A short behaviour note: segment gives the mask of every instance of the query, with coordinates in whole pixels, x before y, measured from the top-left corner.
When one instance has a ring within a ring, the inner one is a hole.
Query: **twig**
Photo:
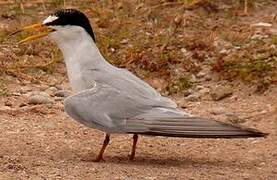
[[[10,67],[6,67],[2,65],[0,65],[1,69],[10,70],[12,71],[21,69],[32,68],[44,68],[53,64],[57,61],[55,60],[51,60],[50,62],[40,65],[19,65],[15,66],[17,65]]]
[[[152,9],[156,9],[162,7],[173,6],[184,5],[184,2],[167,2],[165,3],[156,5],[152,7]]]
[[[22,0],[20,2],[20,8],[23,14],[25,14],[25,10]]]
[[[248,0],[245,0],[244,3],[244,14],[247,15],[248,13]]]
[[[44,13],[46,12],[46,8],[45,1],[43,0],[41,0],[42,5]]]
[[[151,8],[151,9],[155,9],[163,7],[172,6],[176,6],[183,5],[183,8],[186,9],[193,9],[199,7],[199,6],[204,4],[208,2],[205,0],[197,0],[193,2],[188,4],[189,3],[181,2],[168,2],[161,4],[156,5],[152,7]]]

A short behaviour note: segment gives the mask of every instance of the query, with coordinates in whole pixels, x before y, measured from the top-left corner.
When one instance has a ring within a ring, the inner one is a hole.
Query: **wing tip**
[[[270,133],[266,133],[253,129],[248,128],[246,129],[242,129],[242,131],[241,132],[237,132],[233,134],[219,133],[211,133],[207,134],[199,133],[192,134],[188,133],[173,133],[157,131],[139,132],[137,132],[137,134],[153,136],[161,136],[170,137],[189,138],[222,138],[226,139],[243,138],[266,138],[269,134]],[[135,133],[133,132],[127,132],[130,133]]]
[[[265,133],[257,130],[255,129],[247,129],[248,133],[249,132],[248,136],[251,137],[262,137],[266,138],[269,134],[270,133]]]
[[[143,131],[137,132],[127,132],[130,133],[135,133],[144,135],[155,136],[177,137],[184,138],[225,138],[229,139],[236,138],[266,138],[270,133],[265,133],[253,128],[244,127],[236,124],[232,124],[215,120],[209,120],[204,118],[194,117],[186,117],[182,120],[189,120],[189,125],[194,127],[189,127],[186,123],[175,126],[172,125],[175,121],[171,123],[170,118],[164,126],[158,126],[154,123],[150,124],[146,124],[147,129]],[[210,124],[205,123],[195,124],[190,124],[191,119],[196,121],[194,122],[199,122],[195,120],[207,121],[208,123],[212,123],[212,125],[208,126]],[[146,123],[144,121],[140,121],[140,124]],[[158,121],[158,125],[162,122]],[[158,117],[157,120],[162,120]],[[181,123],[180,119],[178,119]]]
[[[270,133],[265,133],[258,130],[254,128],[251,128],[237,125],[229,124],[228,125],[232,126],[241,130],[241,132],[244,132],[245,134],[245,138],[249,138],[262,137],[266,138],[269,134]]]

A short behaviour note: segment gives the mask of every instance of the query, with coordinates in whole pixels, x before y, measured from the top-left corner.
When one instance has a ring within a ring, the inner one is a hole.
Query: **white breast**
[[[82,76],[82,70],[79,63],[74,63],[71,61],[66,61],[70,63],[68,63],[66,64],[67,68],[67,72],[69,80],[71,86],[73,91],[76,92],[83,90],[87,88],[87,85]]]

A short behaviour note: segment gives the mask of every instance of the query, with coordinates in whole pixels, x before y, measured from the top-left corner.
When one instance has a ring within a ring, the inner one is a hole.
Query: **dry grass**
[[[233,80],[237,79],[252,83],[270,84],[276,82],[276,36],[271,35],[266,31],[259,32],[265,37],[260,41],[251,39],[256,32],[249,25],[257,21],[265,21],[276,24],[276,18],[270,19],[270,13],[258,15],[260,10],[267,8],[272,12],[276,4],[272,1],[252,1],[247,3],[249,15],[245,17],[240,15],[244,8],[244,3],[239,1],[184,0],[180,1],[137,1],[133,0],[107,1],[77,1],[52,0],[48,1],[19,1],[15,3],[7,1],[1,1],[1,9],[0,40],[1,44],[0,59],[0,74],[8,74],[39,83],[53,83],[43,77],[44,73],[60,73],[64,76],[64,72],[61,54],[56,47],[49,43],[40,41],[32,44],[17,46],[16,42],[27,34],[20,35],[11,39],[6,39],[6,35],[23,25],[39,21],[56,8],[71,7],[81,9],[89,16],[94,27],[98,44],[102,52],[110,62],[120,67],[126,67],[141,77],[146,79],[161,78],[168,84],[162,89],[171,93],[180,92],[192,86],[190,79],[191,75],[200,71],[204,65],[209,65],[214,69],[214,73],[224,79]],[[225,49],[228,53],[220,53]]]

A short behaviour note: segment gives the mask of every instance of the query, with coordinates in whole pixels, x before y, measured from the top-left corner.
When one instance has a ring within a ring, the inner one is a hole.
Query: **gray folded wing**
[[[87,90],[82,91],[71,96],[65,99],[65,111],[74,119],[87,126],[108,132],[121,133],[126,133],[126,121],[128,118],[137,116],[144,113],[153,108],[158,107],[163,107],[167,108],[167,102],[163,105],[159,100],[144,98],[140,98],[134,95],[130,95],[126,92],[120,91],[106,84],[100,83],[96,83],[95,87]],[[182,114],[182,112],[178,112]]]
[[[203,118],[193,117],[186,114],[179,110],[167,105],[168,104],[159,99],[137,96],[134,94],[128,94],[128,91],[120,91],[106,84],[97,83],[95,87],[91,89],[82,91],[72,96],[68,97],[65,101],[65,110],[72,118],[87,126],[101,130],[110,133],[133,133],[149,135],[163,136],[180,137],[203,138],[225,138],[248,137],[258,137],[266,135],[255,130],[242,128],[219,122]]]

